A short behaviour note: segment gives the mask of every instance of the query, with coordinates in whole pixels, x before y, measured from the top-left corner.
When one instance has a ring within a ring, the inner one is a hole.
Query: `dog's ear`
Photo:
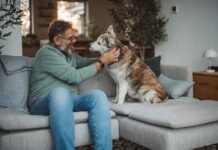
[[[113,36],[116,37],[116,35],[113,29],[113,25],[110,25],[107,30],[108,33]]]
[[[113,25],[110,25],[107,30],[107,32],[114,32],[113,29]]]

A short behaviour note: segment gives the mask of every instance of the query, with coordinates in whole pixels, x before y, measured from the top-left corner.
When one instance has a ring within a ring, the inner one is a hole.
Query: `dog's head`
[[[89,50],[92,51],[96,51],[101,53],[102,54],[109,50],[109,49],[115,45],[116,41],[116,34],[114,32],[113,27],[114,26],[110,25],[107,30],[106,33],[103,34],[98,37],[97,40],[91,43],[90,44]]]

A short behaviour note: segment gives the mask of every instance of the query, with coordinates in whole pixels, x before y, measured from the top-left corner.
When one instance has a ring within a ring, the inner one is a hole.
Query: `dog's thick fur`
[[[166,94],[163,87],[153,72],[148,65],[147,65],[138,57],[126,46],[122,45],[117,39],[112,26],[110,26],[107,31],[107,32],[99,36],[96,41],[90,44],[90,51],[97,51],[102,54],[107,51],[112,47],[118,47],[120,50],[120,55],[117,61],[107,66],[108,69],[111,75],[117,84],[116,99],[115,101],[121,104],[124,102],[126,94],[128,93],[130,97],[137,100],[141,102],[158,103],[164,100],[166,96]]]

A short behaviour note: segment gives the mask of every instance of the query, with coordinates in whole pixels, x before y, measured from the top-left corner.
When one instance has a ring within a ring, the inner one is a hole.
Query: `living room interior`
[[[168,40],[155,46],[155,55],[162,55],[162,63],[167,64],[186,65],[190,67],[194,71],[201,71],[206,70],[209,60],[202,57],[203,52],[208,49],[218,49],[217,42],[217,26],[218,22],[216,14],[218,10],[216,8],[218,4],[217,0],[207,0],[209,1],[201,0],[200,1],[194,0],[190,1],[174,0],[162,0],[162,6],[161,13],[163,13],[165,17],[170,18],[166,25],[166,29],[168,36]],[[108,0],[89,0],[88,3],[87,13],[88,17],[94,20],[99,27],[101,34],[107,29],[109,25],[113,24],[113,21],[108,9],[111,4]],[[22,55],[22,47],[21,30],[19,26],[12,30],[13,32],[11,36],[7,38],[7,41],[3,41],[5,46],[2,50],[3,54],[16,55]],[[43,18],[38,17],[38,11],[45,11],[34,5],[41,1],[33,1],[31,4],[35,10],[33,10],[34,13],[31,18],[34,23],[31,28],[33,33],[37,36],[38,40],[47,39],[47,27],[41,27],[38,29],[37,23],[40,24],[38,21]],[[172,11],[172,6],[177,6],[179,12],[173,13]],[[217,67],[218,60],[214,59],[213,65]],[[48,22],[43,21],[44,24],[48,24]],[[47,17],[47,20],[52,19]],[[47,10],[50,11],[55,11],[53,10]]]
[[[187,106],[186,102],[182,103],[175,114],[181,117],[185,117],[181,115],[182,109],[197,109],[188,116],[197,118],[196,113],[202,114],[201,118],[194,123],[190,120],[185,119],[179,123],[172,122],[177,120],[171,116],[171,120],[167,120],[167,117],[162,117],[168,121],[161,120],[161,117],[150,121],[152,125],[145,123],[145,127],[141,127],[143,131],[144,128],[154,130],[155,133],[146,132],[150,137],[142,136],[147,142],[142,142],[134,136],[127,139],[150,149],[177,150],[184,150],[188,147],[193,149],[206,146],[206,149],[211,150],[218,149],[217,142],[218,144],[218,135],[212,132],[218,129],[218,118],[216,117],[218,105],[217,106],[218,96],[218,55],[218,46],[217,42],[218,36],[218,20],[217,16],[218,12],[218,0],[191,0],[187,1],[181,0],[161,0],[161,14],[168,19],[166,26],[167,40],[154,45],[154,56],[161,56],[162,72],[167,74],[173,79],[194,81],[188,89],[183,95],[189,96],[183,100],[190,99],[192,102],[192,97],[203,100],[208,100],[212,103],[199,104],[196,102]],[[36,52],[48,41],[47,36],[47,32],[50,22],[57,18],[66,19],[66,15],[62,13],[63,5],[70,5],[70,3],[76,3],[80,11],[74,16],[73,23],[79,34],[78,40],[75,49],[79,54],[83,55],[88,53],[87,45],[94,40],[87,37],[86,28],[88,21],[93,21],[98,27],[98,34],[104,33],[110,25],[115,25],[112,17],[108,9],[114,7],[109,0],[67,0],[63,1],[55,0],[25,0],[30,9],[25,30],[20,24],[5,30],[13,33],[0,43],[5,46],[1,49],[1,55],[35,57]],[[46,118],[36,118],[41,120],[39,127],[34,126],[34,122],[27,125],[27,129],[21,126],[8,126],[8,121],[4,118],[4,114],[12,121],[19,116],[13,116],[14,113],[18,115],[21,113],[16,111],[11,114],[8,110],[1,110],[0,119],[6,121],[0,127],[0,137],[8,137],[6,138],[0,138],[0,146],[2,143],[7,150],[11,150],[15,147],[5,144],[5,141],[16,140],[12,134],[18,130],[40,130],[45,128],[47,133],[48,126]],[[151,111],[151,116],[156,114],[147,106],[142,107],[138,105],[131,108],[126,105],[121,108],[116,105],[111,108],[116,113],[112,114],[112,119],[117,113],[119,125],[118,125],[116,118],[113,123],[114,133],[114,139],[117,140],[121,137],[129,137],[131,133],[126,134],[126,129],[118,127],[125,126],[126,119],[123,116],[129,115],[131,120],[135,117],[142,122],[150,122],[149,118],[141,118],[140,114],[136,112],[130,115],[130,111],[145,107],[148,111],[141,111],[144,113]],[[91,87],[99,86],[112,96],[115,91],[110,79],[106,81],[111,84],[106,88],[102,85],[96,85],[93,81],[105,79],[105,73],[101,73],[92,81],[88,81],[81,85],[82,92],[86,91]],[[199,132],[204,130],[206,134],[204,138],[208,137],[208,141],[202,137],[199,141],[191,143],[185,140],[186,136],[200,137],[203,133]],[[172,111],[164,106],[159,106],[154,110],[163,109],[159,113],[167,111],[166,115],[171,115]],[[161,141],[153,141],[149,142],[149,138],[162,135]],[[81,142],[76,141],[79,146],[90,144],[89,139]],[[52,148],[52,143],[42,147],[43,150]],[[215,56],[208,56],[205,51],[209,52],[211,49]],[[121,34],[117,33],[121,41],[125,37]],[[215,72],[207,71],[211,65]],[[171,104],[166,104],[167,107],[176,104],[177,100]],[[179,142],[182,145],[189,145],[185,146],[175,147]],[[162,122],[164,128],[157,129]],[[46,133],[45,137],[49,136],[48,141],[50,143],[50,135]],[[205,115],[212,116],[209,120]],[[84,128],[78,126],[78,131]],[[202,110],[207,110],[206,115]],[[45,134],[38,135],[39,131],[36,136],[42,136]],[[26,137],[32,137],[32,133]],[[154,145],[160,144],[160,147]],[[180,142],[181,137],[184,139]],[[158,123],[154,122],[158,119]],[[134,139],[140,142],[135,142]],[[129,110],[124,109],[128,107]],[[42,143],[46,141],[39,141]],[[140,131],[135,132],[140,133]]]

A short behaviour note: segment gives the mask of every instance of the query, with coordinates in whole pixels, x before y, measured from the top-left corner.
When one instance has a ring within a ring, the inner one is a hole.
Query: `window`
[[[85,5],[86,5],[85,1],[76,2],[62,1],[58,1],[57,4],[58,15],[58,19],[60,19],[71,22],[72,23],[74,28],[78,30],[78,34],[80,35],[85,33]]]
[[[25,11],[23,11],[23,16],[21,18],[22,23],[21,28],[22,35],[25,36],[30,33],[30,11],[29,7],[30,9],[30,4],[29,0],[21,0],[21,9]]]

